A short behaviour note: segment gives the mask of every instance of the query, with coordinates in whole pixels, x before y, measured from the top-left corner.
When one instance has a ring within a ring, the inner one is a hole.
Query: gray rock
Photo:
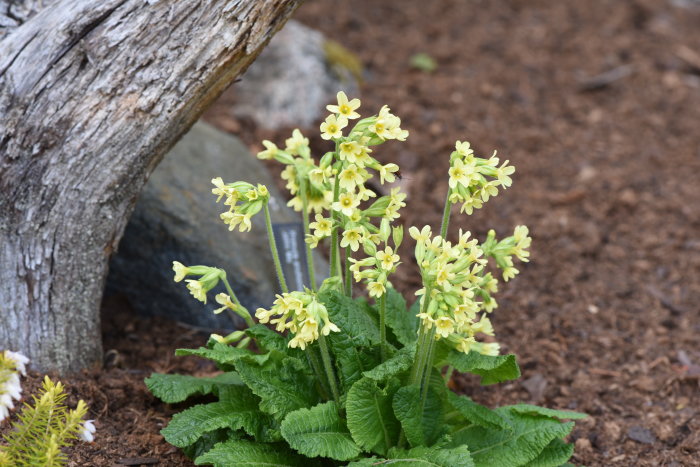
[[[336,92],[343,90],[350,97],[356,97],[358,93],[358,84],[348,69],[330,62],[327,56],[326,40],[322,34],[299,23],[291,20],[276,35],[246,72],[239,83],[235,84],[232,89],[235,95],[234,115],[241,117],[250,117],[259,125],[265,128],[274,129],[286,126],[309,127],[326,112],[325,105],[335,101]]]
[[[224,313],[216,316],[210,311],[218,307],[213,296],[223,290],[223,285],[209,293],[207,306],[196,300],[189,294],[184,282],[173,283],[172,261],[179,261],[186,265],[206,265],[220,267],[226,270],[229,281],[242,303],[253,313],[258,306],[269,307],[279,289],[268,245],[263,211],[253,218],[253,230],[247,233],[232,232],[219,220],[219,214],[227,209],[222,202],[217,204],[211,192],[211,179],[220,176],[227,182],[240,180],[264,184],[269,188],[272,198],[270,204],[273,223],[301,223],[301,217],[286,206],[271,177],[261,162],[236,138],[200,122],[171,150],[154,172],[142,192],[118,249],[111,261],[106,294],[123,293],[134,308],[143,315],[164,315],[185,323],[210,329],[233,328],[230,318]],[[325,262],[317,258],[317,271],[328,271]]]
[[[649,429],[639,426],[633,426],[628,429],[627,434],[629,438],[637,442],[644,444],[653,444],[656,440],[656,438]]]

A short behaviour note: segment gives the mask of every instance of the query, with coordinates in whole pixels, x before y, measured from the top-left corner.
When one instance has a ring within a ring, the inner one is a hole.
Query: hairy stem
[[[327,378],[335,402],[338,408],[340,406],[340,396],[338,388],[334,369],[333,368],[326,340],[324,335],[320,333],[318,341],[320,345],[321,355]]]
[[[228,293],[231,298],[236,305],[237,309],[234,311],[227,307],[226,309],[228,314],[235,323],[235,315],[237,315],[244,319],[248,327],[251,327],[255,324],[250,313],[241,303],[232,289],[229,283],[225,277],[222,277],[222,282],[223,282]]]
[[[446,239],[450,218],[451,210],[451,206],[450,197],[452,193],[452,189],[448,188],[444,209],[442,221],[441,226],[440,236],[444,239]]]
[[[381,358],[382,362],[386,361],[386,348],[387,344],[386,333],[386,293],[381,295],[379,302],[379,324],[380,340]]]
[[[273,231],[272,226],[268,203],[264,203],[264,208],[265,218],[269,244],[275,268],[277,274],[281,289],[284,294],[289,292],[281,265],[278,251]]]
[[[344,270],[345,276],[345,292],[348,297],[352,298],[352,282],[353,278],[350,272],[350,263],[349,259],[351,258],[351,250],[349,246],[345,250],[345,266]]]
[[[308,197],[306,181],[302,185],[301,189],[302,197],[302,214],[305,239],[306,241],[306,236],[310,234],[308,206]],[[315,293],[316,287],[315,270],[313,260],[312,250],[310,244],[305,242],[306,258],[309,275],[310,287]]]

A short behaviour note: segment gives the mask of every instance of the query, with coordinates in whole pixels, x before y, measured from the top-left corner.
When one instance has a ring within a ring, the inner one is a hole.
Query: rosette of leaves
[[[167,403],[179,403],[195,396],[199,403],[175,415],[161,433],[169,443],[179,447],[199,465],[228,466],[376,466],[558,466],[566,463],[572,454],[573,446],[563,441],[572,429],[574,420],[586,417],[581,413],[554,410],[523,404],[490,409],[448,389],[442,370],[447,366],[481,377],[481,384],[488,385],[518,378],[520,374],[514,355],[487,356],[476,353],[459,353],[438,342],[434,367],[424,395],[418,386],[409,384],[415,351],[418,322],[415,308],[409,311],[401,294],[389,287],[386,314],[388,358],[382,363],[377,309],[362,298],[352,299],[332,289],[318,294],[332,319],[344,332],[329,335],[328,343],[334,367],[339,379],[341,396],[339,404],[333,401],[327,388],[315,377],[308,353],[288,347],[288,338],[258,324],[245,331],[259,350],[255,352],[210,340],[205,348],[177,350],[177,355],[194,355],[213,360],[222,371],[219,376],[204,378],[181,375],[154,374],[145,381],[153,394]]]

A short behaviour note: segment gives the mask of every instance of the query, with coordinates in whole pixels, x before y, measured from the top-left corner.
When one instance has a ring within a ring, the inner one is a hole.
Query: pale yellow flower
[[[384,251],[378,251],[375,257],[379,260],[383,269],[387,271],[391,270],[395,263],[399,261],[400,257],[395,253],[391,247],[386,247]]]
[[[436,334],[444,338],[446,338],[454,332],[454,321],[448,317],[443,316],[436,319],[435,322],[436,330]]]
[[[466,141],[465,142],[457,141],[455,147],[460,156],[465,157],[473,155],[474,151],[470,148],[470,143]]]
[[[324,140],[336,139],[342,137],[342,129],[346,127],[348,123],[346,118],[341,116],[337,118],[335,115],[331,115],[326,118],[326,120],[321,124],[320,129],[322,133],[321,136]]]
[[[202,282],[195,280],[186,280],[188,289],[193,297],[198,300],[206,304],[207,300],[206,291],[204,290]]]
[[[286,151],[298,155],[301,149],[309,145],[309,140],[303,136],[299,129],[293,129],[292,137],[285,140],[286,147]]]
[[[213,311],[215,314],[219,314],[228,308],[235,311],[237,309],[237,305],[231,300],[230,296],[224,293],[220,293],[215,296],[215,301],[219,304],[223,306]]]
[[[332,232],[332,220],[325,218],[320,214],[315,214],[315,222],[311,222],[309,225],[310,229],[314,229],[314,237],[322,238],[330,236]]]
[[[348,217],[352,215],[354,210],[359,206],[360,200],[356,198],[352,192],[341,193],[337,202],[333,203],[332,207],[335,211],[339,211]]]
[[[343,248],[349,247],[354,252],[359,250],[360,243],[363,239],[363,229],[359,227],[356,227],[351,229],[345,230],[342,235],[342,239],[339,245]]]
[[[188,273],[188,268],[181,263],[177,261],[173,261],[173,270],[175,273],[174,281],[176,282],[180,282],[181,281],[185,278]]]
[[[380,177],[380,183],[384,185],[385,181],[392,184],[395,180],[395,173],[399,171],[399,166],[393,163],[390,163],[385,165],[379,165],[378,169]]]
[[[341,160],[346,160],[349,162],[354,163],[357,157],[362,151],[362,147],[355,141],[345,141],[339,145],[339,149],[338,154]]]
[[[386,289],[384,285],[380,282],[369,282],[367,289],[369,296],[377,298],[380,297],[386,293]]]
[[[264,140],[262,143],[266,149],[257,153],[257,157],[262,160],[269,160],[273,159],[279,150],[276,145],[268,140]]]
[[[457,183],[465,187],[469,186],[475,173],[475,168],[472,164],[467,165],[460,159],[456,159],[449,171],[449,186],[453,189],[457,187]]]
[[[345,190],[350,191],[354,190],[355,186],[363,184],[364,178],[356,166],[350,163],[339,175],[339,186]]]
[[[343,91],[337,92],[337,105],[329,105],[325,108],[330,112],[339,114],[347,119],[355,119],[361,117],[355,110],[359,108],[361,104],[360,100],[356,98],[349,101],[346,95]]]

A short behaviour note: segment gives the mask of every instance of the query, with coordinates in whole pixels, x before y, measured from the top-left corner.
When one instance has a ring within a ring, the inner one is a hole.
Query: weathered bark
[[[241,73],[297,6],[298,0],[179,0],[174,2],[161,0],[59,0],[7,34],[0,44],[0,347],[25,352],[40,370],[74,371],[101,361],[99,308],[109,257],[117,245],[140,190],[163,155],[194,122],[210,102]]]

